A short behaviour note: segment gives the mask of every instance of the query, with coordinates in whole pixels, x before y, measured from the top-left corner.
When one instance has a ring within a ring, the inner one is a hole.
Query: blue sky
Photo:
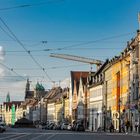
[[[58,59],[49,57],[49,53],[60,53],[69,54],[93,58],[96,59],[104,60],[120,53],[126,46],[126,42],[135,36],[138,26],[137,15],[140,10],[139,5],[140,5],[140,1],[132,0],[134,1],[122,0],[51,0],[47,3],[42,4],[39,3],[47,2],[47,0],[0,0],[0,16],[24,45],[32,54],[42,67],[46,68],[48,74],[58,85],[58,81],[62,81],[68,77],[69,77],[71,70],[85,70],[89,71],[91,66],[81,63],[75,62]],[[41,70],[37,70],[38,67],[32,60],[25,52],[8,52],[11,51],[25,51],[16,41],[14,41],[10,38],[0,29],[0,46],[2,46],[5,52],[4,60],[0,63],[3,63],[9,67],[14,69],[18,74],[25,76],[29,76],[31,81],[32,81],[33,85],[38,81],[42,81],[42,84],[47,88],[51,87],[50,83]],[[1,101],[5,100],[5,96],[9,90],[12,100],[22,100],[24,96],[25,81],[21,81],[17,82],[17,77],[8,78],[4,78],[15,74],[13,74],[4,68],[1,68],[5,71],[0,81],[1,82],[0,95]],[[76,45],[73,47],[68,47],[68,49],[62,50],[55,50],[43,52],[42,51],[32,52],[32,50],[36,50],[51,49],[67,47],[72,45]],[[24,5],[29,4],[34,6],[28,7],[11,9],[7,10],[2,10],[3,8],[19,6],[20,5]],[[97,42],[86,44],[86,43],[90,41],[95,41]],[[42,41],[47,41],[47,43],[43,45]],[[0,26],[4,27],[0,21]],[[82,43],[85,45],[78,45]],[[50,1],[54,1],[51,4]],[[33,5],[35,4],[39,4],[41,5]]]

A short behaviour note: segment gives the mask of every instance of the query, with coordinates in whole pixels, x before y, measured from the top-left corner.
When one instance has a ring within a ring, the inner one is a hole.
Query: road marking
[[[0,138],[0,140],[10,138],[20,135],[21,134],[14,134],[11,136]]]
[[[27,136],[31,134],[25,134],[25,135],[15,137],[15,138],[10,139],[10,140],[14,140]]]
[[[58,134],[63,135],[64,134],[68,135],[71,134],[69,135],[73,134],[77,134],[80,135],[78,134],[85,135],[91,135],[92,134],[92,135],[96,133],[87,133],[73,132],[75,133],[69,132],[60,132],[58,133],[54,132],[50,132],[46,133],[48,132],[43,133],[45,132],[37,133],[32,133],[34,132],[30,133],[26,132],[28,133],[3,133],[6,134],[14,134],[12,135],[21,134],[25,135],[28,134],[45,134],[43,135],[50,134],[48,135],[52,134],[50,135],[54,134]]]
[[[9,134],[13,134],[14,135],[18,134],[22,135],[31,134],[47,134],[45,133],[35,133],[31,132],[33,133],[28,132],[24,133],[17,133],[13,132],[9,132],[7,133],[3,133],[3,135],[6,134],[4,135]]]
[[[49,140],[58,134],[56,133],[52,135],[47,138],[47,140]]]
[[[35,140],[43,136],[45,134],[42,134],[34,138],[30,139],[31,140]]]

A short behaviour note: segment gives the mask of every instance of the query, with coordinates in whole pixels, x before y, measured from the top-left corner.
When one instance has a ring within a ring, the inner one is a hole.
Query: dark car
[[[75,122],[72,126],[71,130],[76,131],[76,126],[77,124]]]
[[[6,132],[6,128],[5,125],[0,124],[0,133],[4,132],[5,130]]]
[[[76,131],[85,131],[84,125],[82,124],[77,124],[76,127]]]
[[[61,130],[61,124],[57,124],[56,129],[57,130]]]

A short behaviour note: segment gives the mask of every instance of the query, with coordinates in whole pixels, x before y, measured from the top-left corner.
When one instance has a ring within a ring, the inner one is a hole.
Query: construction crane
[[[53,57],[63,59],[71,60],[81,62],[90,64],[90,65],[94,64],[97,66],[97,70],[103,63],[101,60],[97,60],[89,58],[82,57],[73,55],[65,54],[56,54],[52,53],[51,52],[50,57]]]

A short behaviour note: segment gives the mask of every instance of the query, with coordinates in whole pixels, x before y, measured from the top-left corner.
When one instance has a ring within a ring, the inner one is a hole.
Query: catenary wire
[[[14,69],[9,67],[6,65],[2,63],[0,63],[0,65],[1,65],[7,69],[15,74],[20,77],[24,80],[25,80],[27,79],[23,76],[17,73]]]
[[[43,2],[31,4],[25,4],[14,6],[2,8],[0,8],[0,11],[3,11],[15,9],[19,8],[17,9],[22,8],[24,8],[36,6],[39,6],[47,4],[59,2],[63,1],[65,0],[51,0],[49,1],[48,1],[44,2],[46,1]]]
[[[27,53],[36,64],[37,65],[39,66],[42,71],[43,71],[50,81],[52,81],[51,77],[49,76],[45,70],[40,64],[33,56],[29,50],[27,50],[23,43],[22,43],[12,31],[8,26],[4,20],[0,17],[0,20],[7,29],[9,32],[10,34],[11,32],[11,34],[15,39],[20,46],[26,51],[24,52],[28,52]]]

